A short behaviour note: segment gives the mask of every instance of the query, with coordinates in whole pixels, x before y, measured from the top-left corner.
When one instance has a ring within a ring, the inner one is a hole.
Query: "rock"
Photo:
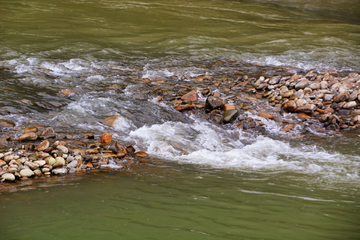
[[[297,107],[296,103],[294,102],[296,101],[288,101],[290,102],[286,102],[283,106],[284,110],[288,112],[294,112]]]
[[[100,152],[96,149],[88,149],[85,151],[87,155],[97,154]]]
[[[274,119],[275,118],[272,114],[262,111],[260,112],[259,113],[258,111],[257,116],[259,116],[266,119]]]
[[[65,168],[55,168],[57,169],[53,169],[52,172],[53,174],[58,175],[66,174],[67,173],[67,169]]]
[[[313,104],[305,104],[307,105],[300,106],[295,109],[295,112],[298,113],[302,113],[311,114],[316,110],[316,106]]]
[[[58,93],[59,96],[63,97],[67,97],[75,93],[74,91],[66,89],[63,90]]]
[[[41,176],[42,175],[42,171],[40,169],[36,169],[33,171],[36,176]]]
[[[317,81],[318,82],[314,82],[309,85],[309,89],[310,88],[313,90],[317,90],[321,88],[321,83]]]
[[[291,130],[292,130],[293,126],[294,125],[290,124],[286,126],[280,131],[282,131],[287,132]]]
[[[28,132],[30,133],[26,133],[22,135],[19,137],[19,141],[32,141],[36,140],[38,136],[37,134],[33,132]]]
[[[11,173],[5,173],[1,176],[2,178],[3,179],[9,181],[14,181],[15,179],[15,175]]]
[[[9,162],[15,158],[15,155],[14,154],[10,154],[6,156],[5,155],[4,160],[5,162]]]
[[[50,147],[50,142],[47,140],[45,140],[39,144],[35,149],[35,151],[43,151]]]
[[[225,123],[229,123],[233,121],[239,116],[240,112],[238,110],[234,109],[233,110],[229,110],[224,112],[222,117],[222,121]]]
[[[73,161],[67,165],[67,168],[76,168],[78,164],[79,163],[75,160]]]
[[[236,109],[235,105],[229,104],[225,104],[224,107],[224,109],[222,110],[226,111]]]
[[[38,137],[42,139],[46,139],[55,137],[56,136],[55,133],[54,129],[51,127],[47,127],[49,128],[46,128],[37,132]]]
[[[26,169],[22,169],[20,172],[20,175],[23,177],[30,177],[35,174],[34,173],[32,170],[25,168]]]
[[[147,153],[143,151],[138,151],[140,152],[136,152],[135,155],[135,156],[140,157],[148,157],[148,154]]]
[[[108,126],[113,127],[114,123],[115,125],[116,120],[120,118],[122,116],[113,116],[106,118],[103,122],[103,124]]]
[[[56,163],[62,164],[64,166],[66,163],[64,158],[60,157],[56,157],[56,159],[55,157]]]
[[[279,82],[281,78],[280,74],[279,76],[277,76],[270,78],[268,82],[270,85],[274,85],[278,83],[279,83]]]
[[[211,96],[206,99],[205,107],[205,111],[208,112],[210,112],[215,109],[222,109],[224,105],[224,101],[219,97],[218,97]]]
[[[194,90],[186,94],[181,97],[182,100],[189,100],[194,103],[197,102],[197,92]]]
[[[180,105],[176,106],[175,110],[176,108],[176,110],[181,112],[182,111],[189,110],[193,108],[194,108],[194,106],[187,104],[183,104],[185,105]]]
[[[347,92],[343,92],[345,93],[340,93],[333,98],[333,101],[336,102],[343,102],[348,100],[349,98],[349,93]]]
[[[306,87],[309,83],[309,80],[305,78],[301,79],[300,80],[295,86],[295,89],[302,89]]]
[[[26,127],[21,130],[22,133],[35,132],[39,129],[35,126],[31,127]]]
[[[324,101],[331,101],[334,97],[336,95],[332,94],[324,94],[324,98],[323,96]]]
[[[50,168],[44,168],[46,167],[42,168],[41,170],[43,173],[50,172]]]
[[[68,148],[62,145],[58,145],[57,148],[59,150],[63,153],[66,154],[69,152]]]
[[[342,84],[340,87],[339,85],[338,92],[341,93],[345,93],[349,91],[352,87],[352,85],[348,83],[346,83]]]
[[[113,134],[109,132],[105,133],[101,136],[100,141],[101,143],[105,143],[106,144],[111,142],[112,140],[112,136]]]
[[[347,102],[341,107],[347,109],[358,107],[357,106],[357,105],[356,101],[349,101],[351,102]]]
[[[301,119],[308,119],[312,118],[308,115],[302,112],[300,114],[299,112],[298,118]]]
[[[14,125],[16,124],[12,122],[7,120],[0,119],[0,129],[3,128],[8,128],[16,126]]]
[[[353,121],[358,124],[360,124],[360,115],[358,115],[354,117]]]
[[[305,105],[308,103],[305,99],[297,99],[295,102],[298,108],[299,107]]]
[[[50,165],[54,165],[56,163],[56,159],[52,157],[48,157],[44,160]]]
[[[7,139],[4,137],[0,137],[0,145],[7,145],[8,143]]]
[[[281,96],[285,98],[289,98],[294,94],[296,90],[292,89],[292,90],[287,91],[281,94],[280,96]]]
[[[46,164],[46,161],[44,160],[38,160],[33,162],[38,165],[40,167],[41,167]]]
[[[0,160],[0,167],[2,167],[6,165],[6,162],[2,160]]]
[[[24,165],[29,167],[33,170],[38,169],[36,168],[40,168],[38,167],[40,166],[35,163],[30,161],[26,161],[24,164]]]
[[[327,81],[321,81],[320,83],[321,89],[328,89],[329,86]]]

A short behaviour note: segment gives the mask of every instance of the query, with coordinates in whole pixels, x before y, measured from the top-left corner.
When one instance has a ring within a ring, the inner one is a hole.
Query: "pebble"
[[[35,174],[34,173],[32,170],[28,169],[23,169],[20,171],[20,175],[23,177],[30,177]]]
[[[15,175],[11,173],[3,173],[5,174],[1,175],[1,178],[8,181],[14,181],[15,179]]]

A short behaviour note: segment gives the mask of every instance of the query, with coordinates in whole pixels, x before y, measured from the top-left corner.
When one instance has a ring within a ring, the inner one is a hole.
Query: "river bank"
[[[290,138],[302,138],[308,135],[324,136],[337,134],[338,132],[358,129],[360,125],[360,77],[358,73],[340,74],[334,71],[312,71],[291,73],[285,69],[248,65],[265,71],[258,73],[251,72],[247,73],[241,71],[220,76],[200,75],[189,78],[181,76],[174,76],[161,80],[151,80],[147,78],[139,78],[135,80],[144,86],[139,94],[132,95],[134,99],[145,102],[149,101],[168,106],[173,113],[192,122],[192,115],[225,129],[232,129],[237,128],[241,131],[250,131],[262,135],[268,135],[275,127]],[[133,144],[128,144],[120,139],[113,139],[112,135],[117,132],[113,125],[124,120],[121,115],[108,116],[101,124],[113,129],[113,132],[85,132],[78,134],[58,134],[52,126],[33,125],[20,129],[13,122],[6,120],[0,120],[1,131],[0,174],[2,181],[15,181],[32,177],[39,177],[89,171],[104,168],[130,168],[134,165],[145,164],[151,162],[148,154],[137,146]],[[116,84],[104,87],[101,91],[117,95],[124,94],[124,88]],[[56,94],[62,98],[70,98],[78,93],[69,89],[63,89]],[[108,69],[114,74],[123,72],[123,69]],[[230,64],[219,61],[214,63],[217,67]],[[23,99],[22,103],[32,104],[30,100]],[[163,113],[164,120],[173,118]],[[189,154],[183,151],[183,155]]]

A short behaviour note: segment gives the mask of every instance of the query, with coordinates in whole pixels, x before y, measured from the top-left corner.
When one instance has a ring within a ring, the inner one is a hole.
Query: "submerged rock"
[[[16,126],[14,125],[16,124],[12,122],[7,120],[0,119],[0,129],[3,128],[8,128]]]
[[[236,109],[231,109],[233,110],[229,110],[224,112],[222,117],[222,121],[225,123],[229,123],[234,121],[239,116],[240,112]]]

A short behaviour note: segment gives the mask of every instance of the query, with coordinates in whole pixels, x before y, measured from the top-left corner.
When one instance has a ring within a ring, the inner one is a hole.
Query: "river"
[[[319,134],[302,138],[281,131],[274,121],[265,121],[265,133],[246,131],[232,126],[220,127],[197,116],[182,114],[153,98],[145,101],[143,96],[152,94],[136,78],[148,78],[153,81],[159,80],[185,82],[199,75],[223,76],[240,71],[253,73],[258,71],[256,66],[270,66],[269,69],[285,68],[290,72],[305,72],[310,69],[336,71],[340,73],[360,72],[360,0],[311,1],[307,0],[248,0],[177,1],[151,0],[143,1],[97,0],[65,1],[46,0],[2,0],[0,4],[0,84],[0,118],[14,122],[18,128],[37,124],[54,127],[61,134],[78,134],[91,131],[98,137],[105,132],[114,132],[113,138],[124,143],[132,143],[137,150],[146,151],[154,160],[152,164],[125,169],[114,168],[96,172],[25,181],[15,184],[7,183],[5,191],[0,193],[0,239],[360,239],[359,173],[360,169],[359,130],[329,135]],[[123,116],[112,128],[101,123],[105,118],[114,115]],[[64,89],[71,89],[76,93],[66,99],[57,94]],[[120,85],[121,91],[103,91],[112,84]],[[29,100],[32,104],[24,104],[23,99]]]

